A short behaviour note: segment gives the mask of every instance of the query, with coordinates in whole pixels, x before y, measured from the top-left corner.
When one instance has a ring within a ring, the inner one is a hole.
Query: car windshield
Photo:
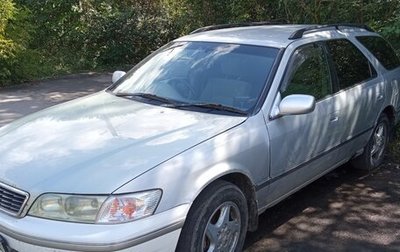
[[[231,44],[200,42],[173,42],[155,52],[135,67],[116,83],[111,89],[114,94],[135,99],[140,97],[139,101],[156,100],[158,104],[179,108],[194,109],[205,108],[209,110],[224,109],[231,112],[237,111],[247,113],[254,108],[261,94],[278,53],[278,48]]]

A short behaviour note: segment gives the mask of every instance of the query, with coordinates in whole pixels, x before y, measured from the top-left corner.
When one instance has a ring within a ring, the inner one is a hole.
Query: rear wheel
[[[248,211],[246,199],[238,187],[230,183],[223,181],[217,181],[204,190],[194,203],[189,213],[181,234],[176,251],[189,252],[215,252],[219,251],[228,252],[237,252],[242,250],[243,245],[247,229],[248,217]]]
[[[359,169],[367,170],[371,170],[379,166],[383,161],[386,147],[389,140],[390,132],[390,125],[389,120],[386,114],[382,114],[378,120],[378,122],[374,129],[373,133],[367,145],[364,150],[363,154],[352,161],[353,166]]]

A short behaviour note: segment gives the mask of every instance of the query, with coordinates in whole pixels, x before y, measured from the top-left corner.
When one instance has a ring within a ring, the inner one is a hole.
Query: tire
[[[389,141],[390,136],[391,132],[389,119],[386,114],[382,114],[379,118],[377,123],[369,140],[364,150],[363,154],[353,160],[352,159],[352,164],[355,168],[369,171],[376,168],[381,165],[384,159],[385,153],[386,148]]]
[[[181,252],[201,252],[206,251],[211,252],[215,251],[232,252],[238,252],[242,250],[247,230],[248,222],[248,209],[246,199],[243,193],[238,187],[230,183],[223,181],[216,181],[204,190],[194,202],[189,212],[180,236],[176,251]]]

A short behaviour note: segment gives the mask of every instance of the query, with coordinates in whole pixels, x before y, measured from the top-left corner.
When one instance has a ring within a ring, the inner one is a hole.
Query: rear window
[[[400,65],[400,61],[396,54],[392,48],[387,41],[380,37],[374,36],[360,36],[356,39],[365,46],[380,62],[387,70],[391,70],[396,68]]]

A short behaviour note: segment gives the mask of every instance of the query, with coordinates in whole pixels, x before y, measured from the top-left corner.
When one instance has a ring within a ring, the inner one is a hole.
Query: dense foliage
[[[337,0],[333,1],[321,0],[193,0],[42,0],[0,0],[0,85],[68,72],[96,69],[110,69],[134,64],[150,52],[170,40],[201,26],[214,24],[269,20],[286,20],[291,23],[326,23],[347,22],[366,23],[389,39],[398,51],[400,47],[400,0]]]

